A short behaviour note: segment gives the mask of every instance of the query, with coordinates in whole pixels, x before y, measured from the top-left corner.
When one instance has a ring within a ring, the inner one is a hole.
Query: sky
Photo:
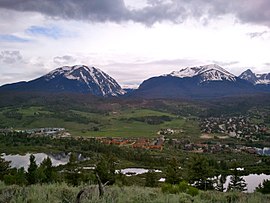
[[[257,73],[263,73],[270,72],[270,0],[264,0],[56,0],[0,0],[0,85],[21,81],[27,81],[41,76],[56,68],[67,65],[83,64],[101,69],[115,79],[124,87],[137,87],[142,81],[151,77],[169,73],[190,66],[195,66],[216,63],[236,75],[249,68]]]

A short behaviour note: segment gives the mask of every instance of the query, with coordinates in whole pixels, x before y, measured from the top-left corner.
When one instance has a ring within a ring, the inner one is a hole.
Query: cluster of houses
[[[177,129],[165,128],[167,129],[162,129],[157,132],[158,135],[170,135],[179,134],[185,132],[181,129]]]
[[[218,153],[220,152],[225,153],[236,152],[234,153],[243,152],[251,154],[259,154],[258,149],[254,147],[250,147],[241,145],[230,145],[218,142],[207,142],[197,143],[193,143],[188,140],[178,139],[171,139],[168,143],[170,147],[175,147],[173,148],[181,149],[185,151],[196,153]]]
[[[207,134],[216,133],[225,134],[231,137],[239,138],[247,140],[251,140],[254,141],[259,139],[260,135],[264,134],[268,134],[269,132],[268,128],[263,124],[253,124],[248,117],[240,116],[238,117],[228,117],[230,118],[221,117],[215,118],[217,117],[212,117],[203,119],[200,124],[202,134],[203,133],[209,133]]]
[[[36,129],[31,129],[23,130],[28,134],[35,135],[39,135],[50,136],[55,135],[61,132],[64,132],[65,130],[65,128],[34,128]]]
[[[20,130],[10,128],[8,129],[0,129],[0,132],[6,133],[13,132],[21,133],[25,133],[32,136],[41,136],[58,137],[68,137],[71,135],[64,129],[66,128],[36,128],[32,129]]]
[[[159,150],[163,150],[164,143],[165,139],[163,135],[161,135],[161,136],[155,139],[137,138],[115,138],[98,138],[102,143],[107,144],[122,146],[126,146],[134,148],[148,149]]]
[[[188,151],[197,153],[201,153],[206,152],[210,153],[227,152],[225,151],[229,152],[231,151],[231,147],[230,146],[226,144],[222,144],[218,142],[209,144],[210,143],[193,143],[191,142],[187,139],[178,139],[174,138],[176,139],[170,139],[170,141],[168,141],[169,146],[173,147],[174,148],[181,149],[185,151]]]

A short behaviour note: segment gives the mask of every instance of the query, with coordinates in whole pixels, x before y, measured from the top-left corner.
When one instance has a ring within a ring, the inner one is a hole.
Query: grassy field
[[[30,107],[26,108],[6,108],[0,109],[1,126],[11,127],[18,129],[25,129],[47,127],[57,127],[66,128],[73,136],[110,137],[157,137],[157,133],[160,129],[169,128],[181,129],[184,133],[177,135],[178,136],[185,136],[198,137],[200,134],[200,130],[197,121],[188,119],[183,117],[178,117],[170,113],[169,113],[147,109],[127,109],[108,112],[104,114],[74,110],[70,110],[66,112],[58,112],[50,111],[41,107]],[[157,124],[151,124],[137,119],[143,119],[148,117],[158,118],[163,117],[170,118],[170,120],[161,122]],[[99,130],[92,130],[95,126]]]
[[[114,203],[183,203],[231,203],[268,203],[270,200],[270,196],[259,194],[261,193],[255,193],[249,194],[237,192],[231,193],[224,193],[212,191],[200,191],[198,195],[192,196],[185,193],[172,194],[162,193],[160,188],[153,188],[133,186],[112,186],[106,187],[104,196],[100,198],[98,196],[98,191],[96,186],[84,186],[76,187],[70,186],[64,183],[58,184],[52,184],[34,185],[25,187],[13,186],[6,186],[0,181],[0,202],[23,203],[35,202],[44,203],[50,202],[51,203],[58,203],[62,202],[67,203],[71,203],[76,202],[76,196],[82,188],[88,188],[87,192],[81,196],[81,202],[84,203],[88,202],[97,203],[103,203],[107,202]]]

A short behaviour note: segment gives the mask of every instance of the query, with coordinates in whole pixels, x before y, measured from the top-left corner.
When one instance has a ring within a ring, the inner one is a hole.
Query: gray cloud
[[[0,61],[4,62],[2,63],[10,64],[18,62],[21,62],[23,58],[20,52],[21,51],[10,51],[4,50],[6,51],[1,51],[0,54]]]
[[[270,4],[269,0],[198,0],[172,0],[168,1],[152,0],[148,0],[146,6],[140,9],[130,9],[125,5],[124,0],[56,0],[12,0],[1,0],[0,4],[0,8],[10,9],[20,11],[32,11],[41,13],[53,17],[57,17],[67,19],[83,20],[95,22],[99,22],[110,21],[114,22],[131,21],[139,22],[150,25],[156,22],[165,21],[170,21],[176,23],[180,23],[189,18],[193,18],[200,19],[205,24],[210,19],[229,14],[235,15],[240,21],[250,23],[261,24],[270,26]]]
[[[37,12],[53,17],[58,17],[66,19],[86,20],[95,21],[120,21],[127,14],[123,13],[127,10],[124,4],[123,0],[113,0],[115,1],[107,0],[47,0],[15,0],[11,2],[10,0],[1,0],[0,7],[3,8],[15,10],[20,11],[32,11]]]
[[[267,31],[262,31],[264,32],[257,32],[247,33],[247,34],[250,38],[254,38],[261,37],[266,34],[270,32]]]
[[[64,65],[68,65],[72,64],[77,60],[73,57],[68,55],[63,55],[65,56],[58,56],[53,58],[53,62],[57,65],[61,66]]]

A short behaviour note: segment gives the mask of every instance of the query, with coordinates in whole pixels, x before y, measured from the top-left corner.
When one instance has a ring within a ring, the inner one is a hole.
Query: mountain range
[[[11,84],[7,84],[0,87],[0,92],[6,91],[25,92],[54,92],[52,93],[65,92],[87,93],[97,96],[105,97],[118,96],[141,98],[187,98],[194,99],[215,98],[250,94],[265,93],[265,92],[270,93],[270,73],[266,74],[255,74],[249,69],[238,76],[236,76],[216,64],[184,68],[178,71],[173,71],[172,73],[150,78],[146,80],[140,85],[138,89],[125,91],[121,87],[113,78],[99,69],[83,65],[67,66],[61,67],[54,70],[45,75],[33,80],[26,82],[20,82]]]

